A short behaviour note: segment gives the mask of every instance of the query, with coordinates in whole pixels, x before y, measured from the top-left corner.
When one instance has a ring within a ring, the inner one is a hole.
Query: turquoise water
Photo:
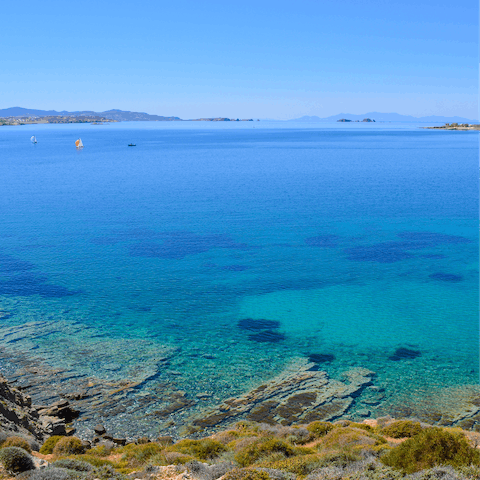
[[[0,320],[0,330],[44,321],[37,334],[19,338],[7,345],[10,350],[42,359],[48,366],[106,379],[153,377],[132,394],[152,400],[135,406],[140,416],[166,401],[158,391],[169,383],[193,398],[205,391],[209,396],[191,408],[200,409],[244,392],[282,371],[292,360],[317,356],[318,366],[334,377],[352,366],[363,366],[377,372],[377,383],[386,389],[385,401],[370,412],[373,417],[411,402],[414,414],[417,403],[450,388],[478,383],[478,135],[474,132],[430,131],[407,125],[325,125],[265,122],[225,123],[136,123],[95,126],[77,125],[2,127],[0,131],[0,173],[2,222],[0,226],[0,310],[10,313]],[[86,148],[76,152],[74,142],[80,135]],[[189,417],[186,411],[178,414],[177,425]],[[32,133],[38,137],[37,146],[28,142]],[[2,360],[4,371],[11,373],[8,361]],[[169,363],[157,366],[165,354]],[[147,432],[152,420],[143,420]],[[118,416],[116,426],[126,421]]]

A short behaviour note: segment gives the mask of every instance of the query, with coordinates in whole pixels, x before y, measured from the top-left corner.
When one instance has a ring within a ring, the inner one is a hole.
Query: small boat
[[[75,141],[76,148],[79,149],[83,148],[84,146],[81,139],[79,137],[79,139]]]
[[[127,145],[130,147],[135,146],[137,145],[132,143],[131,143]]]
[[[30,139],[33,144],[37,144],[37,140],[35,136],[32,136],[31,139]]]

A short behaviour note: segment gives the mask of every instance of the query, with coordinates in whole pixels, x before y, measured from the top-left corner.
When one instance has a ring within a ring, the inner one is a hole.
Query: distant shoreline
[[[461,130],[465,131],[472,130],[480,130],[480,124],[459,124],[455,123],[449,124],[448,123],[442,126],[435,126],[419,127],[422,128],[427,129],[448,130]]]

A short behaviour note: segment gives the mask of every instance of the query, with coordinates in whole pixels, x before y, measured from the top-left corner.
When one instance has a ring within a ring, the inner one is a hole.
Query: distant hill
[[[13,107],[1,110],[0,111],[0,117],[12,117],[35,116],[83,116],[87,115],[92,116],[98,116],[120,121],[181,121],[180,117],[168,117],[148,114],[141,112],[135,112],[116,110],[116,109],[103,112],[85,111],[78,111],[70,112],[66,111],[44,110],[29,109],[18,107]]]
[[[415,117],[408,115],[404,115],[392,113],[369,112],[361,115],[342,113],[325,118],[321,118],[317,116],[305,116],[295,119],[290,120],[288,121],[311,122],[335,122],[341,119],[357,120],[361,121],[365,118],[369,118],[373,119],[377,122],[398,122],[421,123],[450,123],[454,122],[461,123],[475,123],[479,121],[456,116],[449,117],[445,116],[435,116]]]

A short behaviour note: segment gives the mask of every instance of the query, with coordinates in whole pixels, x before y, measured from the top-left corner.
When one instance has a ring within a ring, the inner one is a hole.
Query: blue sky
[[[328,116],[339,113],[392,112],[415,115],[455,115],[478,118],[478,1],[413,0],[271,1],[141,1],[105,0],[68,2],[68,1],[2,1],[0,37],[0,108],[15,106],[44,109],[100,111],[115,108],[188,118],[220,116],[288,119],[306,115]]]

